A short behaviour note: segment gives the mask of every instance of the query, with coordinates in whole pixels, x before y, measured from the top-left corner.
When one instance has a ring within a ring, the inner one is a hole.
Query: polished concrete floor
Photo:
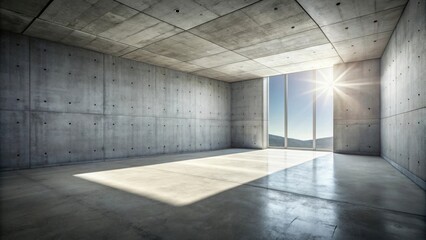
[[[270,149],[260,150],[227,149],[219,151],[142,158],[6,172],[1,173],[1,239],[426,239],[426,193],[379,157],[343,155],[322,152]]]

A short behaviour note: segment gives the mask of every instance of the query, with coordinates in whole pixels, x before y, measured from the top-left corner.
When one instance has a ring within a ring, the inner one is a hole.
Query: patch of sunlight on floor
[[[332,153],[326,152],[305,151],[274,149],[263,150],[223,155],[218,156],[195,158],[187,160],[113,170],[86,173],[73,175],[76,177],[159,201],[175,206],[181,206],[188,205],[214,195],[277,172]]]

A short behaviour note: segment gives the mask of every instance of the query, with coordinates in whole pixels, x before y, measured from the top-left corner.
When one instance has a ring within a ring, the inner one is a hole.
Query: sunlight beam
[[[197,202],[225,191],[245,184],[269,175],[298,165],[331,153],[323,152],[301,151],[291,151],[291,153],[283,155],[284,150],[277,152],[273,150],[258,150],[260,151],[185,160],[158,164],[103,171],[84,173],[74,175],[75,177],[124,191],[175,206],[183,206]],[[256,152],[265,152],[269,155],[256,155]]]

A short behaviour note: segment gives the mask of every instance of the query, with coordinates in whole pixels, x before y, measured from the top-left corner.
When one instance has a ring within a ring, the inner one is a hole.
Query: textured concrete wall
[[[0,101],[0,168],[25,168],[30,166],[29,139],[30,126],[29,115],[30,104],[29,83],[29,40],[27,37],[2,33],[0,39]]]
[[[2,32],[1,37],[0,122],[0,163],[2,169],[14,169],[61,164],[157,154],[220,149],[231,147],[231,84],[223,82],[87,50],[5,32]]]
[[[336,88],[334,92],[334,152],[343,153],[374,155],[380,155],[380,59],[334,65],[334,80],[336,83]]]
[[[264,78],[237,82],[231,84],[231,101],[232,143],[232,147],[251,148],[267,148],[267,93],[266,95],[267,88],[267,82]]]
[[[381,74],[381,100],[382,104],[381,113],[381,124],[382,156],[408,176],[426,189],[426,83],[426,1],[410,1],[409,2],[386,48],[381,60],[382,67]]]

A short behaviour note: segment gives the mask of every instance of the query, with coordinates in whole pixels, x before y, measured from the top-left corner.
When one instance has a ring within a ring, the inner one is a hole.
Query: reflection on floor
[[[343,155],[321,152],[271,149],[259,150],[228,149],[219,151],[129,159],[87,164],[7,172],[1,173],[0,203],[2,239],[174,239],[391,239],[423,239],[426,233],[426,193],[380,158],[374,157]]]

